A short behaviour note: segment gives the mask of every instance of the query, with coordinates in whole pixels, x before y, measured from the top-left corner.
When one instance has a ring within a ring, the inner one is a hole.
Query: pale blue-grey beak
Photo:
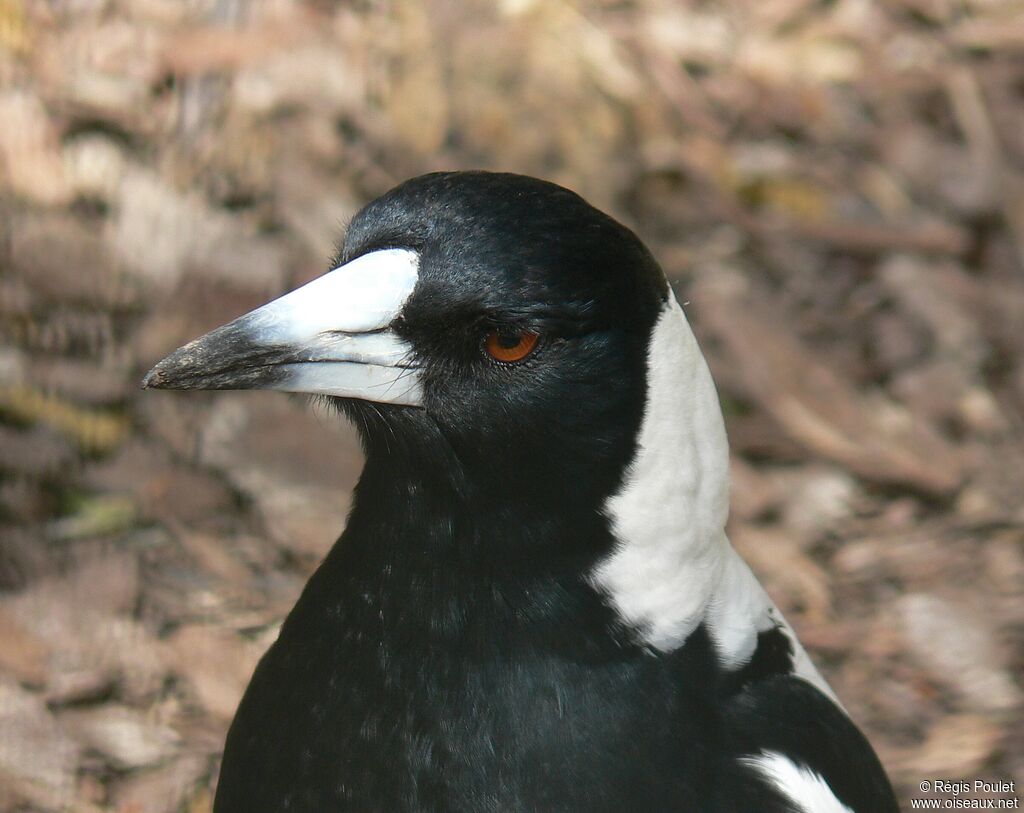
[[[383,403],[422,406],[422,393],[411,347],[391,329],[418,281],[418,253],[404,249],[385,249],[362,255],[299,288],[183,346],[154,366],[143,380],[143,387],[167,389],[269,389],[355,398]]]

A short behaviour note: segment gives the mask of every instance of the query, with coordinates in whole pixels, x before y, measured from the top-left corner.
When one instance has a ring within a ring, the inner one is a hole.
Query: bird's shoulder
[[[723,710],[730,752],[743,768],[790,800],[796,811],[822,813],[896,813],[898,807],[888,779],[875,753],[862,733],[835,701],[799,675],[777,673],[747,683],[728,700]]]

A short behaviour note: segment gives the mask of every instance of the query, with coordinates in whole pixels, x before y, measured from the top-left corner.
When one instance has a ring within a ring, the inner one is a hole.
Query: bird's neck
[[[563,505],[561,512],[531,506],[502,507],[484,495],[464,493],[451,477],[431,479],[420,465],[378,467],[371,459],[364,470],[345,532],[309,585],[302,604],[321,618],[344,619],[347,640],[375,640],[412,661],[425,656],[422,650],[459,652],[471,660],[486,652],[516,653],[554,651],[580,658],[607,651],[609,657],[619,658],[634,638],[586,576],[613,544],[607,521],[600,513]]]
[[[470,468],[437,428],[424,424],[415,431],[395,431],[370,448],[346,533],[334,554],[348,572],[383,573],[465,598],[483,584],[505,593],[541,590],[543,585],[583,585],[589,610],[591,599],[610,608],[619,626],[637,630],[645,643],[663,652],[677,649],[704,623],[713,634],[729,629],[728,638],[716,637],[726,663],[739,664],[750,655],[759,632],[773,625],[770,602],[746,566],[734,552],[724,532],[728,509],[728,449],[718,397],[708,368],[678,302],[671,296],[651,335],[647,360],[646,397],[639,433],[628,466],[610,495],[583,492],[589,473],[560,471],[542,479],[563,486],[520,496],[495,487],[480,471]]]
[[[724,424],[713,379],[676,297],[670,296],[651,336],[647,364],[647,398],[637,449],[622,486],[604,506],[616,541],[615,550],[593,571],[593,579],[625,620],[642,630],[649,644],[660,650],[672,651],[720,608],[738,606],[737,592],[760,589],[731,547],[724,530],[728,512],[728,450]],[[744,649],[751,647],[758,631],[753,627],[745,631]],[[750,622],[739,612],[739,625]]]
[[[489,573],[496,578],[511,573],[526,579],[532,570],[538,577],[572,574],[581,579],[614,545],[607,518],[593,508],[595,501],[567,480],[562,488],[529,493],[505,493],[499,485],[490,485],[462,470],[462,462],[453,456],[447,460],[437,452],[436,446],[428,462],[418,455],[407,459],[369,457],[355,495],[354,505],[343,540],[343,548],[370,548],[393,567],[424,572],[461,569],[478,574]]]

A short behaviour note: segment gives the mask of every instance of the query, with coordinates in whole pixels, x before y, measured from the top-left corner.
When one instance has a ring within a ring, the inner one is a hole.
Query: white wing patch
[[[793,642],[794,671],[834,699],[834,695],[744,561],[736,553],[724,532],[729,503],[728,446],[716,389],[704,357],[674,295],[670,297],[652,333],[648,355],[648,395],[636,454],[621,488],[604,506],[619,545],[591,574],[593,584],[603,591],[622,618],[640,629],[648,644],[662,652],[678,648],[701,623],[705,623],[725,667],[734,668],[748,661],[755,650],[759,633],[780,625]]]
[[[799,766],[778,752],[764,751],[757,756],[741,758],[741,762],[760,773],[767,779],[803,813],[854,813],[849,807],[840,802],[824,779],[818,774],[806,767]]]

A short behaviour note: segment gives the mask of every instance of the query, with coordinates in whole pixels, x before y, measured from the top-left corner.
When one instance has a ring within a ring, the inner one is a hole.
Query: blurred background
[[[362,459],[353,430],[338,419],[282,394],[138,392],[141,374],[179,344],[323,272],[345,222],[361,205],[407,177],[439,168],[492,168],[535,174],[572,187],[637,230],[675,281],[719,384],[734,453],[732,535],[878,750],[905,802],[926,778],[1024,779],[1024,3],[995,0],[620,0],[385,1],[269,0],[0,0],[0,811],[208,813],[224,731],[255,662],[342,524]]]

